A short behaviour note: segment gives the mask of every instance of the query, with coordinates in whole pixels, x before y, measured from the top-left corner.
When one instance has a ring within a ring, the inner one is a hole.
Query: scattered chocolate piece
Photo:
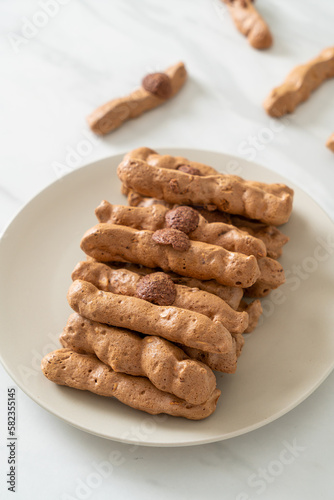
[[[190,175],[195,175],[200,176],[202,175],[199,169],[196,168],[189,165],[184,164],[177,166],[177,170],[182,171],[180,172],[186,173]]]
[[[169,183],[169,185],[172,191],[177,194],[180,193],[178,181],[175,179],[171,179]]]
[[[138,283],[136,289],[136,297],[147,301],[152,303],[156,305],[166,306],[171,305],[174,303],[176,295],[176,289],[175,285],[170,277],[164,273],[160,272],[147,275],[141,278]]]
[[[187,251],[190,247],[190,240],[186,234],[178,230],[174,229],[167,228],[165,229],[158,230],[153,233],[152,238],[156,243],[164,245],[170,245],[176,250],[182,252]]]
[[[160,98],[164,99],[168,99],[172,93],[172,89],[171,80],[167,74],[163,73],[153,73],[147,75],[142,81],[142,85],[145,90],[155,95]]]
[[[165,218],[166,224],[168,228],[176,229],[183,232],[187,234],[193,231],[198,227],[199,221],[199,214],[192,208],[188,206],[180,206],[176,208],[167,212]]]

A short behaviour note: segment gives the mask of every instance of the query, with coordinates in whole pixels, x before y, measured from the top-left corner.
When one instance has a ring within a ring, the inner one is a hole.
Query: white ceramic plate
[[[334,363],[334,318],[333,297],[334,275],[334,227],[329,218],[308,195],[296,187],[293,216],[282,230],[292,238],[281,259],[288,279],[277,294],[262,300],[265,311],[263,323],[247,339],[235,375],[218,375],[218,385],[222,392],[216,411],[210,418],[199,422],[165,416],[153,417],[125,406],[113,399],[104,398],[93,394],[55,385],[46,379],[39,370],[40,360],[44,354],[59,347],[57,339],[71,311],[66,300],[66,293],[70,283],[70,274],[76,263],[84,257],[79,247],[81,235],[95,223],[94,209],[104,198],[113,203],[124,203],[116,173],[116,168],[122,157],[115,156],[97,162],[75,171],[49,186],[23,208],[6,230],[0,244],[0,299],[1,315],[0,352],[3,365],[21,389],[42,407],[76,427],[99,436],[120,441],[155,446],[178,446],[215,442],[245,433],[271,422],[295,407],[314,391],[332,370]],[[219,153],[191,150],[169,149],[160,152],[184,156],[213,166],[222,171],[231,170],[237,163],[239,175],[249,179],[267,182],[289,182],[278,175],[258,165]]]

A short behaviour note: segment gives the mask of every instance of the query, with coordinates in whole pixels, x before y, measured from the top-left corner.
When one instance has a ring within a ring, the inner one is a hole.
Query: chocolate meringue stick
[[[69,304],[73,310],[88,319],[109,325],[133,330],[143,334],[159,336],[171,341],[186,345],[210,352],[223,353],[229,352],[232,347],[232,338],[230,333],[220,322],[210,320],[207,316],[191,311],[185,310],[171,306],[158,306],[138,298],[115,294],[98,290],[95,286],[88,282],[76,279],[71,285],[68,291],[67,297]]]
[[[164,229],[153,232],[144,230],[140,231],[129,227],[110,224],[98,224],[86,232],[81,241],[81,249],[89,256],[101,262],[130,262],[153,268],[159,267],[164,271],[172,271],[184,276],[205,280],[215,279],[221,284],[231,286],[238,286],[244,288],[251,286],[260,277],[260,271],[255,257],[228,251],[221,247],[196,241],[190,241],[186,234],[172,229]]]
[[[326,145],[333,153],[334,151],[334,132],[328,139],[326,143]]]
[[[172,272],[168,272],[168,274],[176,285],[182,285],[192,289],[195,288],[206,292],[212,295],[215,295],[220,298],[229,305],[232,309],[237,310],[239,306],[244,293],[242,288],[225,286],[220,284],[214,280],[205,280],[203,281],[193,278],[184,277]],[[117,268],[124,268],[142,276],[160,271],[158,269],[154,269],[139,265],[127,263],[113,263],[112,265],[108,264],[112,269]],[[87,261],[97,262],[95,260],[88,256]]]
[[[289,241],[289,237],[284,234],[275,226],[244,218],[223,212],[218,210],[210,211],[196,205],[195,210],[209,223],[218,223],[229,224],[247,234],[261,240],[264,244],[266,248],[267,256],[274,259],[279,258],[282,254],[283,246]],[[161,205],[171,210],[174,206],[163,201],[153,198],[145,197],[132,190],[127,190],[130,192],[124,193],[128,198],[128,206],[135,208],[148,208],[157,205]],[[107,217],[107,212],[102,209],[100,214]],[[334,147],[334,133],[333,135],[333,149]],[[100,220],[100,222],[106,222],[106,220]],[[98,212],[96,217],[100,218]]]
[[[86,390],[105,397],[113,397],[128,406],[154,415],[164,413],[174,416],[184,417],[193,420],[199,420],[207,417],[214,412],[221,392],[216,388],[204,404],[198,405],[193,405],[169,393],[160,391],[147,378],[137,377],[115,372],[92,354],[79,354],[70,349],[59,349],[48,354],[42,359],[41,368],[46,377],[57,384],[66,386],[81,390]]]
[[[100,222],[114,223],[118,225],[123,225],[137,229],[146,229],[154,231],[164,228],[176,229],[186,233],[191,240],[204,242],[219,246],[233,252],[238,252],[247,255],[255,255],[258,260],[258,265],[261,273],[259,279],[273,290],[285,282],[283,267],[275,260],[265,257],[266,252],[264,243],[260,240],[254,238],[231,225],[220,223],[209,223],[192,208],[188,206],[179,206],[171,210],[161,205],[153,205],[149,207],[131,207],[116,205],[112,205],[104,200],[95,211]]]
[[[248,327],[248,314],[244,312],[238,312],[231,308],[226,302],[215,295],[199,290],[185,286],[174,284],[171,277],[161,272],[152,273],[145,276],[125,268],[114,268],[109,265],[93,261],[83,261],[78,263],[72,273],[72,281],[80,279],[91,283],[99,289],[104,291],[141,298],[157,305],[172,305],[179,308],[191,310],[207,316],[212,320],[220,321],[229,332],[233,334],[243,333]]]
[[[164,228],[178,229],[186,233],[191,240],[204,242],[220,246],[230,251],[242,253],[246,255],[255,255],[257,258],[266,256],[266,249],[264,243],[260,240],[244,232],[229,224],[221,223],[209,223],[195,210],[188,206],[180,206],[170,210],[162,205],[156,204],[149,207],[131,207],[119,205],[113,205],[104,200],[96,209],[95,213],[100,223],[110,223],[127,226],[137,229],[145,229],[153,231]]]
[[[103,362],[108,365],[116,372],[121,372],[129,375],[146,377],[160,390],[174,394],[192,404],[202,404],[208,399],[216,387],[216,379],[211,370],[204,364],[188,358],[180,348],[162,338],[154,336],[149,336],[142,338],[137,334],[128,330],[107,326],[87,319],[74,312],[68,319],[67,323],[60,337],[60,341],[63,347],[70,348],[80,353],[93,353]]]
[[[237,29],[246,37],[251,46],[257,49],[265,49],[270,47],[273,41],[271,33],[268,26],[253,5],[253,0],[223,0],[227,7]]]
[[[182,205],[205,206],[214,206],[222,211],[258,220],[267,224],[279,225],[287,222],[291,214],[293,197],[291,193],[280,190],[279,194],[268,192],[268,185],[265,189],[258,185],[235,176],[221,175],[200,176],[185,173],[179,170],[172,170],[153,167],[141,160],[129,159],[120,163],[117,170],[118,177],[126,186],[143,195],[163,200],[169,203]]]
[[[312,92],[317,88],[327,79],[334,77],[334,46],[325,49],[314,59],[307,63],[296,67],[289,73],[282,85],[273,89],[263,104],[264,108],[269,115],[275,117],[281,117],[287,113],[291,113],[301,103],[307,100]]]
[[[243,181],[243,178],[233,175],[223,174],[216,169],[208,165],[190,160],[186,158],[168,155],[160,155],[155,151],[145,147],[141,147],[131,151],[124,156],[123,161],[130,160],[141,160],[147,163],[148,165],[169,170],[175,170],[195,176],[200,176],[221,175],[222,177],[231,181]],[[261,189],[266,192],[280,197],[284,193],[289,194],[293,197],[293,190],[284,184],[278,183],[271,184],[257,181],[246,181],[247,186]]]
[[[184,64],[182,62],[170,67],[163,73],[155,73],[147,75],[143,80],[142,86],[135,90],[127,96],[115,99],[97,108],[92,114],[87,117],[87,121],[93,132],[99,135],[104,135],[116,129],[129,119],[138,117],[145,112],[155,108],[164,103],[177,94],[184,84],[187,77],[187,73]]]

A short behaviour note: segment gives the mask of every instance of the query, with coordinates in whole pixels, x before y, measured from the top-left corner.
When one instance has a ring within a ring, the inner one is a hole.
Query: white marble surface
[[[0,5],[1,100],[0,233],[16,212],[40,190],[63,173],[99,158],[144,145],[154,148],[169,146],[196,147],[226,152],[254,160],[284,175],[308,192],[334,220],[334,156],[323,145],[334,128],[333,81],[328,82],[279,127],[263,111],[261,103],[271,88],[280,82],[293,66],[314,56],[324,47],[333,45],[334,6],[330,0],[258,1],[258,5],[272,28],[275,44],[271,50],[261,53],[251,49],[233,27],[223,4],[216,0],[123,1],[59,0],[52,13],[40,16],[42,0],[3,0]],[[330,376],[315,393],[293,411],[271,424],[249,434],[220,443],[188,448],[164,449],[137,447],[103,440],[74,429],[43,410],[19,390],[18,397],[18,480],[16,494],[8,492],[6,484],[7,454],[5,437],[7,389],[13,382],[0,366],[0,499],[50,499],[161,498],[166,499],[221,498],[241,500],[263,498],[308,500],[333,498],[334,433],[333,429],[334,403],[333,399],[334,375]],[[84,117],[98,104],[131,90],[145,73],[162,69],[179,60],[185,61],[191,77],[180,95],[166,106],[133,121],[104,139],[93,137],[86,127]],[[96,469],[101,463],[113,459],[114,468]]]

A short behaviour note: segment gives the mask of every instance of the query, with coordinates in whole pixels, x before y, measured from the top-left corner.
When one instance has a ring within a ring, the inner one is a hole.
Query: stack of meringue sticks
[[[162,155],[148,148],[139,148],[126,155],[118,168],[118,176],[122,183],[122,191],[128,198],[129,206],[115,205],[103,200],[95,211],[99,223],[84,234],[80,245],[88,259],[77,264],[72,274],[73,282],[68,291],[68,302],[74,311],[59,338],[63,348],[46,355],[42,361],[43,374],[53,382],[117,399],[128,406],[153,414],[163,413],[195,420],[206,418],[214,412],[220,395],[213,370],[225,373],[234,373],[244,344],[243,334],[253,331],[262,312],[260,299],[285,282],[284,271],[277,259],[289,239],[276,227],[287,222],[292,211],[293,191],[285,185],[245,181],[239,177],[219,174],[214,168],[184,158]]]

